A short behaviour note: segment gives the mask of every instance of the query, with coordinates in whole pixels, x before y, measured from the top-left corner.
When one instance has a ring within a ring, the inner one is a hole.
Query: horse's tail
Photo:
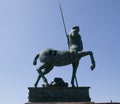
[[[34,59],[33,64],[34,65],[38,64],[37,63],[37,60],[39,56],[39,54],[37,54]]]

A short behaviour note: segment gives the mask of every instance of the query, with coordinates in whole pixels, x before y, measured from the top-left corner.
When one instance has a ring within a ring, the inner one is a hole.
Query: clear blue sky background
[[[0,104],[23,104],[28,101],[28,87],[33,87],[38,75],[36,71],[37,66],[33,66],[32,63],[35,55],[45,48],[52,48],[62,50],[68,49],[65,35],[61,17],[58,2],[58,0],[0,0],[0,84]],[[115,101],[120,102],[120,45],[119,47],[120,41],[120,0],[61,0],[65,20],[68,33],[72,27],[77,25],[80,26],[81,31],[80,32],[83,42],[85,51],[90,50],[94,51],[94,55],[96,62],[96,68],[92,73],[90,70],[90,66],[91,64],[90,59],[88,56],[81,59],[77,74],[79,86],[90,86],[90,94],[92,101],[99,102]],[[62,77],[66,82],[70,82],[71,78],[72,71],[72,67],[73,66],[69,65],[64,67],[56,67],[46,76],[49,80],[49,82],[53,81],[54,77]],[[42,82],[41,80],[38,86],[41,86]],[[39,61],[37,65],[41,64]]]

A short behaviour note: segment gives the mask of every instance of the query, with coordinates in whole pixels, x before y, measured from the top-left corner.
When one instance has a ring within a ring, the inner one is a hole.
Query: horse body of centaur
[[[38,83],[41,77],[45,83],[48,84],[48,82],[44,75],[48,73],[52,70],[54,66],[63,66],[71,64],[73,65],[73,71],[71,81],[72,87],[75,87],[74,81],[76,77],[76,72],[78,65],[79,60],[83,57],[89,55],[91,60],[92,65],[91,68],[92,71],[95,67],[95,62],[92,51],[80,52],[82,51],[78,52],[71,52],[68,50],[62,51],[51,49],[44,49],[44,50],[39,53],[41,54],[37,54],[34,60],[33,64],[35,65],[37,64],[37,60],[39,57],[41,64],[37,69],[37,70],[39,74],[38,78],[34,86],[37,87]]]

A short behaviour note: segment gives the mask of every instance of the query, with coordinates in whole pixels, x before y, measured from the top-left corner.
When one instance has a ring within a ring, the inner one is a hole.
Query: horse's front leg
[[[89,52],[85,52],[89,55],[90,55],[91,63],[92,63],[91,67],[90,67],[92,71],[94,70],[95,66],[95,60],[93,54],[93,52],[91,51],[87,51]]]
[[[78,88],[78,83],[76,75],[76,73],[79,63],[79,61],[77,61],[73,63],[72,62],[73,70],[71,81],[72,87],[75,87],[74,82],[75,79],[76,83],[76,84]]]
[[[96,65],[95,64],[95,60],[93,54],[93,52],[91,51],[87,51],[85,52],[78,52],[78,54],[82,57],[89,55],[90,55],[90,57],[92,65],[90,68],[92,69],[90,70],[94,70],[94,69]]]
[[[90,52],[90,54],[92,65],[90,68],[92,69],[90,70],[94,70],[94,69],[96,65],[95,64],[95,60],[92,52]]]

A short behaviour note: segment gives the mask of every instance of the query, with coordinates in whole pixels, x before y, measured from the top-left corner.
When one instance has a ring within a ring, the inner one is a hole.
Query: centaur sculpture
[[[41,78],[42,78],[44,82],[48,85],[49,85],[49,84],[45,76],[44,75],[48,73],[52,70],[54,66],[63,66],[67,65],[72,64],[73,68],[73,71],[71,81],[72,87],[75,87],[74,81],[77,80],[76,77],[76,72],[79,64],[79,60],[83,57],[89,55],[91,60],[92,66],[91,64],[91,69],[92,71],[95,67],[95,62],[92,51],[88,51],[84,52],[81,50],[83,49],[81,41],[79,35],[80,34],[76,34],[79,32],[79,27],[78,26],[74,27],[73,28],[74,31],[70,32],[72,33],[68,36],[69,42],[68,40],[69,50],[65,50],[63,51],[51,49],[46,49],[42,50],[39,54],[37,54],[33,62],[34,66],[35,65],[37,64],[37,60],[39,57],[41,64],[37,69],[37,70],[39,74],[38,78],[34,86],[37,87],[38,83],[40,79]],[[79,39],[80,41],[76,41]]]
[[[64,27],[66,36],[67,37],[68,45],[69,50],[62,51],[58,50],[50,49],[45,49],[38,54],[36,56],[33,62],[34,66],[35,65],[37,64],[37,60],[39,57],[41,64],[37,69],[37,70],[39,74],[38,78],[35,84],[34,85],[36,88],[40,79],[41,78],[42,78],[44,82],[48,85],[49,85],[49,84],[45,76],[44,75],[48,73],[52,70],[54,66],[63,66],[67,65],[72,64],[73,68],[72,76],[71,81],[72,87],[75,87],[74,81],[76,81],[77,88],[78,86],[77,79],[76,76],[76,72],[79,64],[79,60],[83,57],[89,55],[91,60],[92,66],[91,64],[91,69],[92,71],[95,67],[95,62],[92,51],[88,51],[84,52],[82,51],[83,49],[83,45],[80,34],[78,33],[79,31],[79,27],[77,26],[73,27],[69,35],[67,35],[67,33],[64,19],[61,6],[60,2],[59,0],[59,5],[61,14]]]

